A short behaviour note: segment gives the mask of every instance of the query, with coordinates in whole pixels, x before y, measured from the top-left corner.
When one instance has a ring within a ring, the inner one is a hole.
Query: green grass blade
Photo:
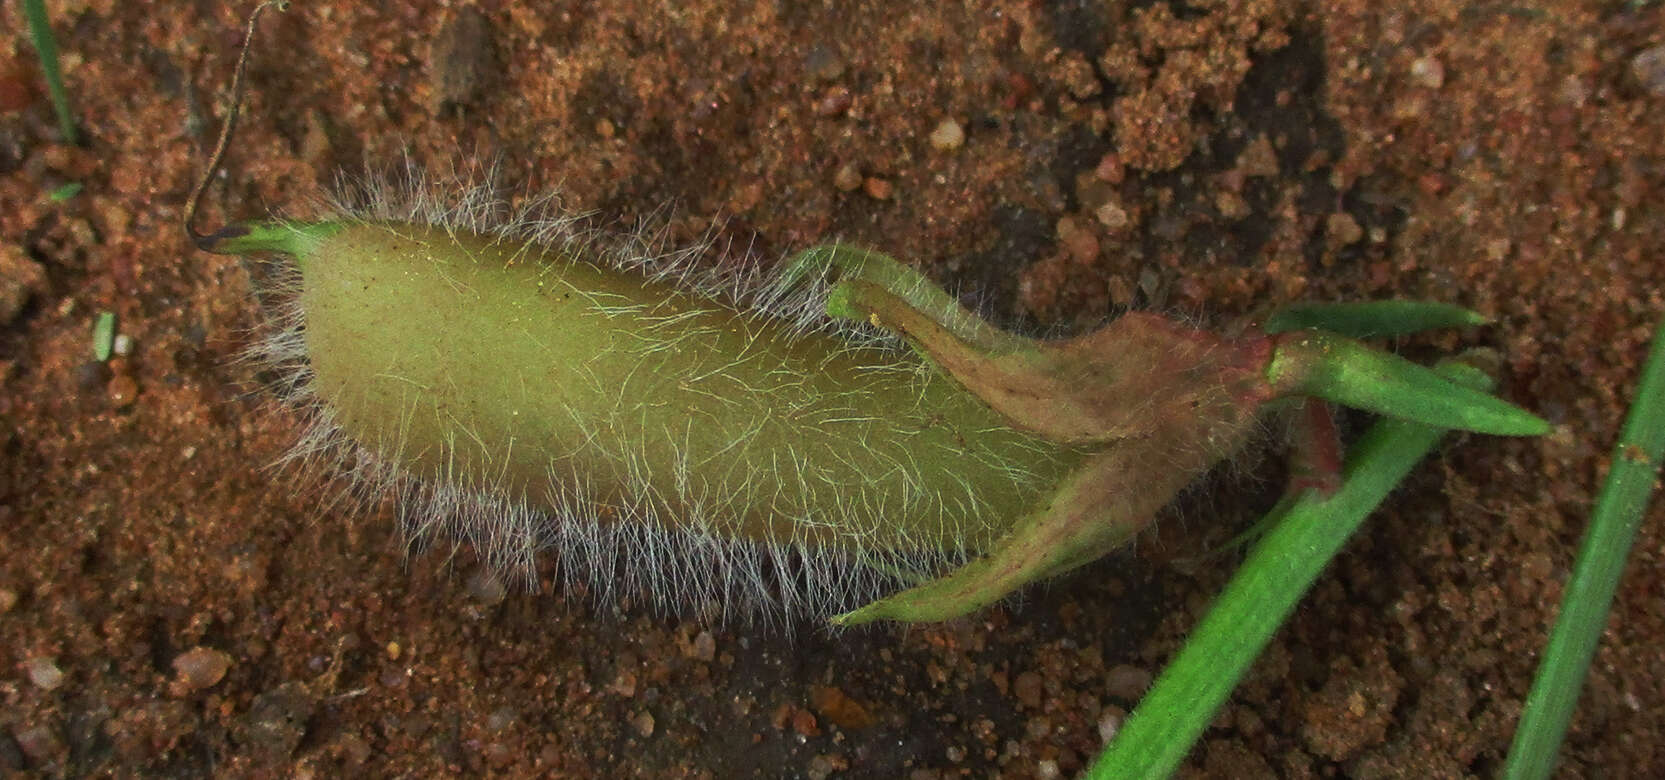
[[[116,318],[114,313],[109,311],[100,311],[95,320],[92,338],[93,354],[96,361],[105,362],[109,360],[112,352],[116,326]]]
[[[1601,490],[1537,676],[1528,696],[1503,775],[1511,780],[1548,777],[1555,767],[1556,755],[1570,721],[1605,624],[1613,597],[1646,509],[1665,450],[1665,323],[1655,334],[1638,392],[1613,453],[1608,477]]]
[[[1366,517],[1440,439],[1445,430],[1404,420],[1386,419],[1375,424],[1355,446],[1344,469],[1342,489],[1322,501],[1313,492],[1273,510],[1273,526],[1252,551],[1214,605],[1087,775],[1092,778],[1149,778],[1166,776],[1178,766],[1250,665],[1326,565]],[[1440,368],[1443,375],[1470,386],[1490,384],[1479,371],[1456,363]]]
[[[22,5],[26,17],[31,39],[37,51],[64,142],[73,145],[80,143],[78,133],[63,80],[55,37],[48,20],[43,0],[23,0]]]

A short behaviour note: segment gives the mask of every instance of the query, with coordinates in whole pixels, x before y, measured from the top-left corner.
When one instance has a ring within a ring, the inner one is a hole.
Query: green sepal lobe
[[[1273,313],[1263,326],[1264,333],[1275,334],[1298,330],[1322,330],[1357,339],[1386,338],[1435,329],[1471,327],[1488,324],[1490,320],[1483,315],[1463,307],[1431,301],[1388,300],[1378,301],[1335,303],[1303,303],[1286,306]]]
[[[1525,410],[1482,391],[1456,384],[1430,369],[1400,357],[1333,333],[1309,330],[1280,335],[1265,376],[1281,395],[1314,396],[1347,406],[1444,428],[1513,436],[1540,436],[1551,431],[1547,422]]]

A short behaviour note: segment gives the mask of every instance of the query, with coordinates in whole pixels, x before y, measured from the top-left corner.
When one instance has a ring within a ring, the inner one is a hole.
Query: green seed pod
[[[1078,459],[1010,427],[976,399],[908,352],[854,344],[834,333],[803,330],[759,307],[702,296],[663,282],[515,242],[414,225],[361,224],[344,227],[298,258],[303,280],[299,301],[317,394],[344,433],[414,476],[449,481],[551,512],[579,500],[569,486],[583,480],[587,500],[667,528],[774,543],[833,544],[859,551],[982,548]]]
[[[735,586],[803,578],[803,589],[787,598],[824,609],[854,594],[822,592],[821,582],[843,592],[857,562],[927,570],[984,550],[1081,459],[1081,454],[1017,429],[899,343],[818,317],[826,291],[758,277],[741,281],[704,278],[673,260],[643,264],[642,243],[596,258],[593,241],[534,242],[528,232],[496,227],[491,236],[470,225],[364,221],[296,227],[298,284],[288,331],[269,343],[303,346],[307,361],[294,381],[326,430],[308,441],[352,441],[359,470],[384,483],[417,487],[428,508],[411,513],[416,534],[463,535],[497,567],[529,574],[537,549],[573,550],[602,560],[562,558],[593,575],[614,565],[602,548],[630,544],[622,553],[630,579],[698,584],[675,597],[736,601]],[[717,583],[673,563],[715,550],[724,559],[757,557],[778,568],[764,577],[721,559],[704,568],[736,572],[737,581]],[[831,569],[805,578],[791,569],[810,561]],[[760,591],[743,601],[770,600]]]
[[[566,571],[603,596],[616,582],[669,608],[717,606],[744,615],[832,614],[982,554],[1082,461],[1088,451],[1020,430],[891,334],[825,316],[830,287],[818,276],[701,270],[699,252],[665,253],[643,238],[578,232],[569,221],[515,215],[480,188],[445,197],[418,185],[370,187],[363,208],[312,223],[259,223],[204,238],[215,252],[279,251],[291,257],[273,293],[282,303],[275,331],[256,348],[254,358],[282,374],[282,394],[312,422],[289,460],[336,460],[366,498],[397,493],[410,538],[469,541],[495,571],[530,578],[539,551],[552,551]]]

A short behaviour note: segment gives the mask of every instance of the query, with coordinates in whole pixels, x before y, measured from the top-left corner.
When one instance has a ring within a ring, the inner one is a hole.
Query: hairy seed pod
[[[550,511],[571,505],[570,485],[584,482],[590,499],[619,514],[714,535],[872,550],[983,548],[1079,459],[1017,429],[909,352],[853,344],[827,332],[795,330],[778,318],[540,248],[432,228],[367,224],[343,228],[301,258],[306,342],[318,392],[343,432],[417,477],[452,481]]]
[[[799,327],[772,315],[532,245],[418,225],[357,224],[342,228],[298,258],[303,280],[299,302],[315,392],[341,431],[380,459],[422,480],[442,480],[551,513],[591,500],[604,513],[715,536],[870,551],[983,549],[1080,458],[1017,429],[911,353]]]
[[[410,538],[467,540],[496,571],[528,578],[542,550],[603,596],[616,582],[672,608],[713,604],[742,615],[831,614],[984,553],[1081,463],[1090,451],[1023,431],[891,334],[825,316],[831,288],[817,275],[712,271],[698,252],[659,252],[648,238],[581,233],[567,220],[512,214],[486,190],[465,188],[443,195],[420,183],[369,186],[362,206],[313,223],[260,223],[248,235],[219,236],[217,251],[275,250],[293,257],[277,275],[278,325],[255,349],[257,361],[280,370],[286,398],[312,422],[290,459],[333,458],[352,478],[362,497],[397,494]]]

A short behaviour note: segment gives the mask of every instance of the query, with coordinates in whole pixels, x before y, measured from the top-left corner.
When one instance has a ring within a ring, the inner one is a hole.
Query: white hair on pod
[[[279,462],[309,474],[345,474],[326,510],[345,503],[356,512],[393,497],[408,550],[443,542],[471,546],[492,574],[534,589],[538,558],[553,557],[559,581],[581,586],[602,604],[629,593],[665,612],[690,612],[790,630],[799,617],[823,617],[854,607],[964,562],[977,551],[968,543],[900,545],[894,550],[858,552],[800,538],[757,540],[721,534],[721,525],[698,517],[663,523],[649,499],[613,506],[597,500],[584,473],[548,473],[554,510],[535,507],[490,481],[445,468],[438,480],[416,476],[397,463],[402,442],[356,442],[337,425],[335,412],[318,394],[307,356],[306,315],[299,303],[300,271],[294,264],[282,264],[258,283],[271,302],[266,332],[244,356],[267,371],[275,396],[304,421],[302,433]],[[633,272],[773,318],[797,334],[826,333],[849,347],[877,348],[895,360],[874,370],[922,373],[934,370],[894,336],[865,324],[835,320],[824,313],[830,284],[817,276],[791,279],[757,262],[710,264],[710,240],[676,251],[665,250],[664,230],[639,229],[614,235],[587,227],[585,218],[564,213],[554,196],[539,197],[515,208],[492,187],[453,176],[436,182],[408,163],[401,175],[368,178],[342,191],[328,207],[328,220],[412,224],[501,238],[535,252],[553,250],[606,267]],[[725,496],[691,491],[679,497],[692,514],[716,517],[758,498],[753,480],[743,474]],[[909,495],[910,506],[936,502],[975,507],[978,497],[968,484],[964,496]],[[1029,478],[1022,462],[1000,462],[1015,482]],[[804,524],[841,522],[841,513],[796,519]],[[858,515],[866,496],[852,495]],[[632,469],[629,451],[615,454]]]

